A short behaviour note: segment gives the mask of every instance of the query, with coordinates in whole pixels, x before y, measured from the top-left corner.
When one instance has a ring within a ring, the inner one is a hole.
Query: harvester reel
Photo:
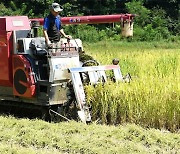
[[[82,65],[82,67],[89,66],[98,66],[100,64],[95,60],[89,60],[85,61]]]

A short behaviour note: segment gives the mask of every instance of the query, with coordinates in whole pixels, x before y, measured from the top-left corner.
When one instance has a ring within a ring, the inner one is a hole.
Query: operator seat
[[[45,38],[43,37],[36,37],[38,38],[34,38],[31,40],[30,47],[32,49],[33,53],[33,55],[39,57],[47,55],[46,45],[45,42]]]
[[[36,67],[37,77],[38,75],[38,80],[47,80],[48,78],[48,71],[47,73],[48,67],[47,69],[48,65],[47,58],[46,59],[47,51],[45,42],[45,38],[43,37],[39,37],[35,38],[32,38],[31,42],[30,43],[30,47],[35,58],[38,63],[37,64],[35,67]]]

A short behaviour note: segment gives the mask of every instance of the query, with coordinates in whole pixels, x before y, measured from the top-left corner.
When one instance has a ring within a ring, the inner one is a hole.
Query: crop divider
[[[80,118],[83,122],[91,121],[91,117],[90,114],[86,101],[84,89],[82,78],[82,73],[86,73],[86,77],[84,78],[88,78],[90,82],[90,84],[97,84],[102,82],[106,82],[108,77],[107,78],[106,71],[111,70],[113,73],[113,77],[115,80],[113,81],[123,81],[123,78],[119,65],[106,65],[104,66],[91,66],[87,67],[71,68],[69,70],[71,74],[71,77],[74,90],[78,106],[79,106],[80,110],[79,112],[78,110],[78,114]]]

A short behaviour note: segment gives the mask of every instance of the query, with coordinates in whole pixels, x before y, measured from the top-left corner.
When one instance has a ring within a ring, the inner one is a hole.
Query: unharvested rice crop
[[[126,83],[122,82],[116,83],[109,82],[103,85],[91,86],[86,87],[87,97],[88,103],[92,105],[92,111],[93,119],[97,121],[97,119],[103,123],[110,124],[120,124],[128,122],[137,124],[141,125],[145,127],[164,128],[173,131],[177,131],[180,127],[180,53],[180,48],[172,48],[172,49],[152,47],[149,44],[149,47],[141,47],[137,45],[136,47],[131,46],[126,48],[120,44],[111,44],[103,42],[102,44],[96,44],[90,49],[92,52],[91,54],[103,64],[109,64],[114,57],[119,58],[121,70],[124,75],[129,72],[132,76],[132,80],[130,83]]]

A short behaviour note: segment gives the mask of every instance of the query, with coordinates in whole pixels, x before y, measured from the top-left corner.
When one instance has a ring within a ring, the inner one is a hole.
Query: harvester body
[[[122,74],[118,65],[96,66],[82,67],[83,63],[79,58],[79,54],[83,49],[81,39],[73,39],[69,40],[61,38],[60,44],[61,42],[60,48],[48,49],[46,45],[44,37],[32,37],[32,31],[28,17],[24,16],[15,16],[13,17],[0,17],[0,93],[0,100],[11,101],[10,105],[15,102],[19,102],[23,105],[32,104],[41,108],[47,107],[47,114],[51,111],[60,115],[59,108],[63,106],[69,106],[74,101],[78,111],[77,112],[80,118],[84,122],[91,121],[91,117],[89,108],[86,102],[83,83],[87,78],[89,83],[94,84],[101,82],[105,82],[107,78],[105,71],[108,70],[113,70],[115,80],[123,80]]]

